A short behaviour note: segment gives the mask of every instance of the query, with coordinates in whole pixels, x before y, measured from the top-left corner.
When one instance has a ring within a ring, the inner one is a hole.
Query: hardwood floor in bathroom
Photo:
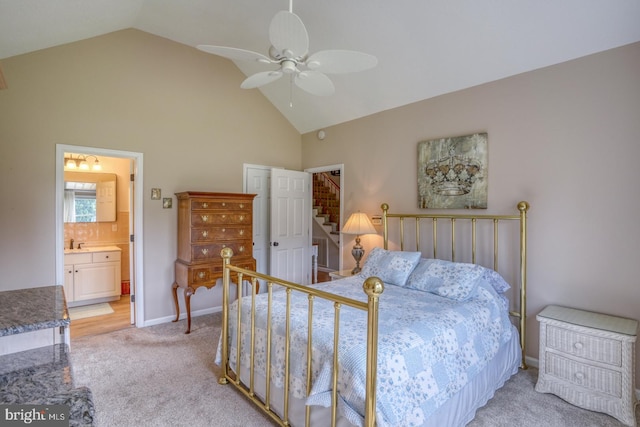
[[[129,295],[122,295],[119,300],[109,303],[114,311],[114,313],[87,318],[82,319],[72,320],[70,328],[71,339],[77,338],[90,335],[96,335],[111,332],[122,329],[133,327],[130,323],[130,308]]]

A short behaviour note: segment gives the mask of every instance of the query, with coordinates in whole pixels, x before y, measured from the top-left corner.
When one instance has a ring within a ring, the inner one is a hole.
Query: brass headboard
[[[456,247],[460,240],[470,245],[471,263],[478,264],[477,253],[477,229],[478,223],[493,223],[493,264],[492,269],[498,272],[499,258],[499,232],[501,223],[519,221],[519,284],[519,302],[517,310],[511,310],[509,314],[518,319],[520,334],[520,342],[522,353],[522,368],[527,369],[525,358],[526,322],[527,258],[526,254],[527,240],[527,213],[530,206],[526,201],[522,201],[517,204],[518,213],[510,215],[441,214],[401,214],[389,213],[389,205],[385,203],[381,205],[383,213],[382,219],[384,248],[389,250],[389,219],[395,218],[399,220],[399,244],[400,250],[414,250],[405,248],[405,221],[415,223],[415,250],[425,253],[421,250],[422,237],[421,222],[430,222],[431,228],[431,234],[432,258],[439,258],[438,245],[439,222],[449,223],[448,232],[450,239],[449,243],[451,252],[447,258],[451,261],[456,261]],[[464,221],[470,223],[470,232],[458,240],[456,233],[457,221]]]

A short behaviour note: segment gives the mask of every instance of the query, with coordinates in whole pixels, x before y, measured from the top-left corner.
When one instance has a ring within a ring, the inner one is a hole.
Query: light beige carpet
[[[107,303],[101,303],[97,304],[68,308],[70,319],[75,320],[109,314],[115,313],[111,306]]]
[[[269,418],[253,406],[230,385],[220,386],[217,381],[220,371],[214,360],[219,335],[220,313],[192,318],[191,334],[185,335],[186,320],[144,328],[131,328],[106,334],[79,338],[72,341],[71,359],[75,386],[89,386],[93,394],[96,411],[96,427],[151,426],[155,427],[172,426],[208,427],[213,426],[236,427],[259,427],[276,425]],[[532,369],[521,371],[507,382],[484,407],[479,410],[469,427],[617,427],[623,425],[610,416],[577,408],[552,395],[536,393],[534,387],[538,370]],[[636,416],[640,416],[640,405],[636,410]]]

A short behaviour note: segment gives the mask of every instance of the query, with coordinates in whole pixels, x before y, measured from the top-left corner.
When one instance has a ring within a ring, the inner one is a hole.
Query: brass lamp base
[[[355,242],[356,242],[352,249],[352,255],[354,258],[356,262],[356,267],[352,270],[352,274],[356,274],[360,272],[361,270],[360,265],[359,265],[362,258],[365,252],[363,248],[360,244],[360,237],[356,236]]]

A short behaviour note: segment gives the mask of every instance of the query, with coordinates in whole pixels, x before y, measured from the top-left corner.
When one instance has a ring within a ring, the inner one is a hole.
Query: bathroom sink
[[[65,248],[64,253],[67,254],[82,254],[94,252],[118,251],[122,250],[114,245],[108,246],[89,246],[85,248],[79,249],[71,249]]]
[[[92,248],[82,248],[80,249],[65,249],[64,252],[65,254],[80,253],[91,252],[96,250]]]
[[[72,249],[64,248],[64,254],[86,253],[97,252],[112,251],[116,250],[117,251],[121,250],[119,247],[111,245],[113,246],[100,246],[84,247],[80,249],[74,248],[76,249]]]

